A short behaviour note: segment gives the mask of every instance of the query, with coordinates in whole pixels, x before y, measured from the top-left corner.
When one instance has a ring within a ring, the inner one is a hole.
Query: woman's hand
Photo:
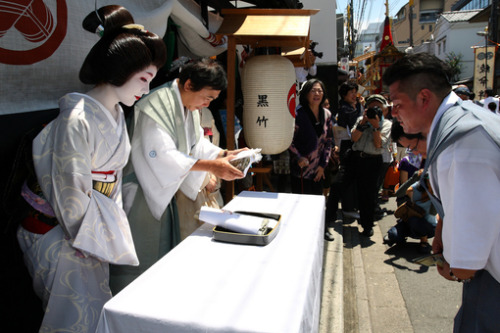
[[[248,146],[243,148],[234,150],[228,150],[227,152],[227,156],[235,156],[239,153],[243,151],[249,150]]]
[[[234,156],[234,157],[239,153],[246,150],[248,150],[250,149],[246,147],[244,148],[233,150],[226,150],[228,149],[221,150],[218,156],[218,158],[224,158],[230,156]]]
[[[375,118],[367,118],[367,121],[371,124],[373,128],[378,129],[380,126],[380,119],[377,114],[376,116],[375,114]]]
[[[302,157],[300,158],[299,158],[298,162],[298,166],[301,168],[307,167],[309,165],[309,161],[306,157]]]
[[[212,174],[210,174],[210,179],[208,183],[205,188],[210,193],[212,193],[216,191],[217,189],[218,181],[217,177]]]
[[[324,173],[324,168],[319,166],[318,166],[315,178],[314,177],[314,182],[319,182],[320,180],[325,178]]]

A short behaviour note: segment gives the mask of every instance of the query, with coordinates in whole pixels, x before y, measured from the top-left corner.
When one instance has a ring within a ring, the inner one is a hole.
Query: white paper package
[[[199,218],[201,221],[227,229],[235,232],[247,234],[260,234],[268,228],[274,228],[277,222],[276,220],[254,216],[235,213],[230,211],[203,206],[200,211]]]
[[[246,177],[247,172],[251,165],[251,164],[259,162],[262,158],[261,151],[260,147],[256,149],[252,149],[241,151],[241,152],[237,154],[235,158],[229,161],[231,164],[243,172]]]

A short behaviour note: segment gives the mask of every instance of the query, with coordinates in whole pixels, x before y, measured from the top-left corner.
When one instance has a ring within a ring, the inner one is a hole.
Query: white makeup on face
[[[131,106],[145,94],[149,93],[150,89],[150,84],[153,79],[156,76],[157,70],[156,66],[151,65],[146,68],[132,75],[128,81],[123,85],[116,88],[116,92],[120,102],[128,106]]]

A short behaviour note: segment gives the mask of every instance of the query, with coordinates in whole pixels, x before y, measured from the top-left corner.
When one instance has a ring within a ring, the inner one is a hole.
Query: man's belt
[[[354,151],[362,158],[375,158],[383,156],[380,154],[370,154],[360,151]]]

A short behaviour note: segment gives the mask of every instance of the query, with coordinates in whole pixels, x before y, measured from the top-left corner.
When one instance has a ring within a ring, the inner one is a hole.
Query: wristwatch
[[[461,279],[455,276],[452,271],[450,267],[449,273],[450,277],[455,281],[458,282],[467,283],[471,281],[473,279],[471,278],[465,279]]]
[[[357,126],[356,128],[358,131],[362,132],[370,126],[367,124],[363,124],[365,125]]]

